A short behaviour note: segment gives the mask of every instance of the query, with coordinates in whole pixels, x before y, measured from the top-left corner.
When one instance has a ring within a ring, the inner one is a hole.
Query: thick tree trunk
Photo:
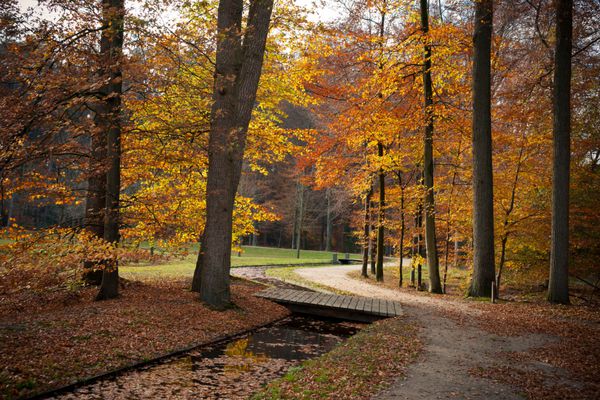
[[[434,123],[433,118],[433,94],[431,72],[431,47],[428,43],[429,21],[428,0],[420,0],[421,16],[421,28],[426,41],[424,47],[424,64],[423,69],[424,99],[426,123],[424,138],[424,182],[426,191],[424,200],[425,212],[425,237],[427,253],[427,263],[429,275],[429,291],[435,293],[442,293],[442,290],[439,273],[439,267],[435,226],[434,181],[433,140]]]
[[[363,260],[361,274],[364,278],[368,276],[368,272],[369,252],[370,254],[369,247],[371,242],[370,239],[370,207],[371,197],[373,193],[372,182],[370,188],[366,195],[365,200],[364,226],[364,233],[363,256]]]
[[[493,193],[492,148],[491,125],[491,48],[493,9],[493,0],[482,0],[475,3],[473,74],[473,130],[472,135],[473,151],[473,272],[469,292],[469,296],[482,297],[489,297],[491,293],[491,285],[495,278]]]
[[[252,0],[249,8],[246,31],[242,41],[243,0],[221,0],[218,7],[217,44],[213,100],[208,149],[209,162],[206,195],[206,221],[203,240],[199,253],[197,267],[200,271],[199,277],[200,283],[194,282],[193,287],[200,287],[200,298],[206,303],[216,308],[222,309],[230,304],[230,278],[232,227],[234,201],[240,178],[248,128],[256,97],[256,93],[262,69],[266,40],[269,28],[273,0]]]
[[[554,70],[554,88],[553,93],[554,107],[553,112],[554,116],[553,125],[554,148],[553,171],[551,253],[548,295],[548,301],[554,303],[569,304],[568,271],[569,243],[569,208],[570,152],[571,113],[570,108],[571,82],[572,21],[572,0],[556,0],[556,36]]]
[[[103,16],[104,24],[108,27],[102,31],[101,46],[103,61],[107,67],[107,71],[109,80],[103,91],[106,114],[104,119],[106,124],[106,141],[108,168],[106,176],[106,209],[104,217],[104,239],[117,247],[119,239],[120,206],[119,202],[120,194],[121,132],[121,114],[122,78],[121,64],[124,30],[124,0],[103,0]],[[118,272],[118,260],[114,256],[103,269],[102,280],[97,298],[98,300],[114,298],[118,296],[119,277]]]
[[[380,167],[378,176],[379,190],[378,222],[377,241],[377,251],[376,274],[377,281],[383,281],[383,272],[384,250],[384,239],[385,229],[384,225],[385,201],[385,174],[382,167]],[[383,159],[383,144],[378,141],[378,156]]]
[[[104,238],[104,214],[106,203],[106,159],[107,155],[106,136],[106,130],[99,132],[94,132],[91,137],[90,164],[90,175],[88,179],[88,186],[86,196],[85,223],[85,228],[95,236],[99,238]],[[84,264],[83,281],[89,285],[100,285],[102,280],[102,271],[101,266],[94,262],[86,260]],[[105,108],[100,105],[96,115],[96,126],[100,128],[103,124],[104,116],[106,112]]]

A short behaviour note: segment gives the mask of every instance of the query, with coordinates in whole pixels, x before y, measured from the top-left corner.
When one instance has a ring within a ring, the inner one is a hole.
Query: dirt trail
[[[498,336],[469,325],[460,323],[445,315],[459,313],[467,317],[477,317],[480,311],[468,306],[464,301],[447,299],[441,300],[433,297],[392,290],[349,277],[348,273],[361,267],[352,266],[331,266],[319,268],[299,268],[294,271],[304,278],[335,288],[366,296],[397,300],[403,304],[403,308],[408,317],[416,321],[421,327],[424,351],[419,360],[408,368],[406,377],[398,379],[387,390],[374,397],[379,400],[404,399],[463,399],[488,400],[520,399],[524,398],[517,389],[472,375],[469,370],[501,365],[506,362],[497,356],[497,352],[514,351],[522,351],[543,345],[554,338],[542,335],[527,335],[511,337]],[[528,364],[521,368],[535,368]]]

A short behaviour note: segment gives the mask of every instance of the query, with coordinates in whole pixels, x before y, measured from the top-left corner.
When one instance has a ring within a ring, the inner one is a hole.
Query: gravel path
[[[304,278],[318,283],[364,296],[397,300],[402,303],[405,313],[420,325],[424,344],[424,352],[417,362],[409,367],[405,377],[397,380],[386,390],[374,398],[378,400],[405,399],[443,399],[508,400],[525,398],[513,388],[472,375],[468,370],[501,365],[502,361],[495,353],[507,351],[522,351],[545,344],[553,338],[541,335],[528,335],[512,337],[505,337],[492,334],[466,324],[461,324],[446,316],[448,312],[459,312],[468,316],[476,317],[479,311],[460,301],[432,297],[421,294],[414,294],[392,290],[349,277],[348,273],[361,268],[351,264],[350,266],[331,266],[319,268],[299,268],[294,271]]]

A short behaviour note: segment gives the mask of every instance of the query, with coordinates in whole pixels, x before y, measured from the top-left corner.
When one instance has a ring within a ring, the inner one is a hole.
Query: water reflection
[[[206,348],[166,362],[122,375],[114,379],[100,382],[81,388],[74,392],[61,396],[60,399],[115,399],[149,398],[190,399],[244,399],[268,382],[284,374],[291,366],[329,351],[346,338],[357,332],[361,325],[336,321],[292,316],[272,326],[260,329],[251,335],[220,345]]]

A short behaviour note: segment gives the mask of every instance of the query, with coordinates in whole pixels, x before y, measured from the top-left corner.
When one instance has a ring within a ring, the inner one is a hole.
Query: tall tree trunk
[[[329,187],[326,190],[326,224],[325,247],[325,251],[331,251],[331,241],[333,226],[331,211],[331,201],[330,196],[331,196]]]
[[[107,155],[106,134],[106,130],[99,132],[95,132],[91,134],[90,165],[90,175],[88,179],[88,186],[86,196],[86,200],[85,219],[84,223],[86,230],[92,233],[96,238],[104,238],[104,215],[106,203],[106,159]],[[84,282],[89,285],[100,285],[102,280],[102,270],[100,265],[93,261],[85,260],[83,278]],[[100,128],[104,125],[102,120],[105,118],[106,111],[102,104],[99,104],[96,113],[96,126]]]
[[[377,241],[377,251],[376,274],[377,281],[383,281],[383,272],[384,250],[384,239],[385,229],[384,225],[385,201],[385,174],[382,166],[380,167],[378,176],[379,190],[378,222]],[[378,155],[381,160],[383,157],[384,151],[382,142],[378,142]]]
[[[492,148],[491,125],[491,47],[493,10],[493,0],[480,0],[475,3],[473,74],[473,126],[472,131],[473,153],[473,272],[469,292],[469,296],[482,297],[491,295],[491,285],[495,278],[493,193]]]
[[[569,239],[569,204],[571,111],[570,111],[571,77],[572,25],[572,0],[556,0],[556,35],[554,69],[553,112],[553,126],[554,148],[553,171],[551,253],[548,295],[548,301],[554,303],[569,304],[568,273]]]
[[[525,148],[525,138],[523,134],[522,142],[517,161],[517,165],[512,185],[509,205],[504,214],[503,227],[503,231],[501,237],[501,250],[500,259],[495,280],[495,288],[496,286],[495,296],[499,298],[501,279],[506,257],[506,248],[509,235],[510,217],[514,209],[516,198],[517,188],[519,180]]]
[[[428,0],[420,0],[421,16],[421,26],[422,32],[425,37],[424,52],[423,80],[424,88],[424,101],[426,122],[424,138],[424,182],[426,191],[424,200],[425,214],[425,237],[427,253],[427,263],[429,275],[429,291],[433,293],[442,293],[439,271],[439,267],[435,226],[434,181],[433,138],[434,125],[433,116],[433,94],[431,72],[431,48],[428,37],[429,27],[429,21]]]
[[[301,184],[299,184],[298,199],[298,219],[296,224],[297,228],[296,237],[296,258],[300,259],[300,253],[302,241],[303,237],[302,238],[302,233],[304,214],[304,186]]]
[[[103,22],[106,28],[102,30],[101,45],[102,60],[106,68],[108,82],[102,89],[104,106],[106,113],[103,119],[106,127],[106,138],[108,169],[106,175],[106,209],[104,217],[104,240],[118,246],[119,236],[120,206],[119,202],[120,194],[121,129],[122,68],[121,64],[124,32],[124,17],[125,13],[124,0],[103,0],[102,6]],[[97,296],[98,300],[114,298],[118,296],[119,277],[118,272],[118,261],[115,257],[106,264],[103,270],[102,279],[99,292]]]
[[[199,287],[201,301],[220,309],[230,305],[230,278],[233,207],[240,178],[248,128],[254,106],[258,84],[261,75],[267,35],[269,29],[273,0],[254,0],[250,2],[245,33],[242,38],[243,0],[221,0],[218,7],[216,60],[214,79],[213,101],[208,148],[208,177],[206,191],[206,222],[196,269],[200,269],[199,278],[200,282],[193,282],[193,289]]]
[[[455,162],[453,166],[453,170],[450,191],[449,191],[447,208],[446,225],[445,252],[444,270],[442,284],[442,288],[444,295],[446,292],[447,275],[449,267],[449,260],[450,240],[452,236],[452,226],[451,222],[452,216],[452,201],[458,175],[458,170],[460,163],[460,159],[462,143],[459,139]],[[458,244],[456,232],[454,232],[455,240],[454,267],[457,268],[457,250]]]
[[[405,201],[404,188],[402,185],[401,176],[399,173],[399,184],[401,192],[400,205],[401,227],[400,233],[399,254],[399,287],[402,287],[403,283],[403,262],[404,248],[405,226]]]
[[[361,274],[364,278],[368,276],[367,270],[368,272],[369,252],[370,254],[369,247],[371,242],[370,239],[370,207],[371,197],[373,193],[372,182],[370,182],[370,187],[365,197],[365,202],[364,225],[364,233],[363,256],[363,260]]]
[[[370,271],[372,275],[376,275],[376,240],[373,240],[373,233],[375,229],[374,222],[373,224],[375,218],[374,213],[374,202],[372,202],[370,208],[370,223],[369,230],[370,228],[369,241],[369,247],[370,267]]]
[[[294,213],[292,229],[291,234],[291,241],[290,248],[293,249],[295,248],[295,235],[297,227],[298,208],[297,207],[297,195],[296,198],[296,202],[294,205]]]
[[[415,215],[415,224],[416,234],[413,239],[413,271],[416,267],[417,272],[417,276],[419,276],[418,272],[419,272],[422,266],[422,260],[426,258],[425,250],[425,246],[423,246],[422,230],[423,222],[423,207],[422,200],[420,199],[418,200],[417,209]],[[417,287],[420,291],[420,281],[417,281],[416,284]],[[422,176],[417,179],[418,182],[422,182]],[[414,260],[416,259],[416,266]],[[411,283],[415,284],[415,282]]]

